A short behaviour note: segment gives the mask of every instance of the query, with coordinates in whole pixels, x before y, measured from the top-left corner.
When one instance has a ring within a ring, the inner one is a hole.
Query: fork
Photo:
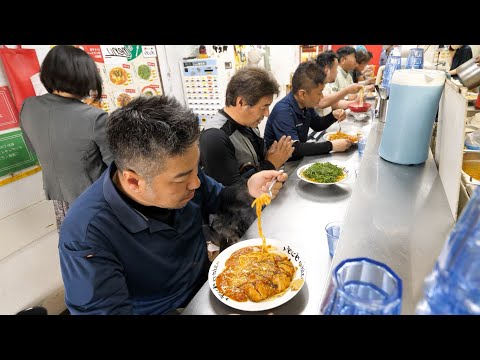
[[[341,127],[340,122],[338,119],[337,121],[339,128],[338,132],[341,132]],[[343,115],[343,111],[342,109],[341,115]]]
[[[280,176],[283,172],[284,174],[284,169],[282,169],[278,171],[281,173],[276,177],[275,178],[272,182],[271,184],[268,188],[268,195],[269,195],[271,199],[273,195],[271,189],[272,191],[272,189],[274,185],[278,180],[278,176]]]

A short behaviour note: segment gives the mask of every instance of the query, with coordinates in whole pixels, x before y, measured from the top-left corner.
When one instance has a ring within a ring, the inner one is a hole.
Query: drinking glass
[[[338,264],[334,271],[327,295],[322,303],[321,310],[324,315],[397,315],[401,313],[402,281],[387,265],[369,258],[354,258],[345,260]]]
[[[328,223],[325,227],[325,231],[327,236],[329,251],[330,257],[333,257],[341,231],[342,222],[338,221]]]
[[[365,136],[360,136],[358,142],[357,147],[358,145],[358,151],[360,155],[364,153],[365,145],[366,147],[366,142],[367,140]]]

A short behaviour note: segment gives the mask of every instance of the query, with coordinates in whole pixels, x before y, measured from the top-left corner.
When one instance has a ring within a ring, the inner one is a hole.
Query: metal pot
[[[480,179],[475,178],[472,176],[472,172],[475,171],[478,173],[478,169],[480,169],[480,153],[476,152],[466,152],[463,154],[462,171],[466,176],[469,181],[469,184],[473,185],[477,185],[480,183]]]
[[[463,85],[467,87],[468,89],[472,89],[480,85],[480,64],[475,63],[474,57],[461,65],[457,67],[457,74],[459,78]]]

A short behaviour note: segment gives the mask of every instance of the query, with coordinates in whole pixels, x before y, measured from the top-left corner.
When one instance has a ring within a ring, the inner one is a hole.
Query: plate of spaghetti
[[[261,194],[252,204],[256,211],[258,218],[258,227],[260,238],[241,241],[229,247],[220,253],[211,264],[208,276],[209,286],[214,295],[223,303],[233,308],[245,311],[263,311],[282,305],[294,297],[300,290],[305,282],[306,274],[306,269],[303,257],[292,245],[286,242],[265,237],[262,230],[261,219],[262,206],[270,204],[271,199],[268,194]]]
[[[293,246],[286,242],[268,238],[266,240],[266,248],[264,253],[261,237],[239,242],[229,247],[220,253],[211,264],[208,276],[209,285],[215,297],[225,304],[233,308],[245,311],[258,311],[267,310],[282,305],[294,297],[300,290],[305,282],[306,274],[306,268],[303,257]]]
[[[351,175],[351,171],[346,167],[339,162],[331,161],[333,162],[317,162],[304,165],[297,169],[297,176],[302,180],[313,184],[320,185],[329,185],[338,184],[343,182],[347,180]]]
[[[343,132],[338,131],[334,131],[332,132],[328,132],[323,135],[323,138],[328,141],[330,141],[340,139],[348,139],[354,143],[358,143],[359,136],[357,135],[350,134]]]

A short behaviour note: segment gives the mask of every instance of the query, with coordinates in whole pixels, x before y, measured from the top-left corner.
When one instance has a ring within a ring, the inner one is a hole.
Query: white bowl
[[[358,113],[352,112],[353,117],[357,120],[360,121],[364,120],[369,116],[365,113]]]

